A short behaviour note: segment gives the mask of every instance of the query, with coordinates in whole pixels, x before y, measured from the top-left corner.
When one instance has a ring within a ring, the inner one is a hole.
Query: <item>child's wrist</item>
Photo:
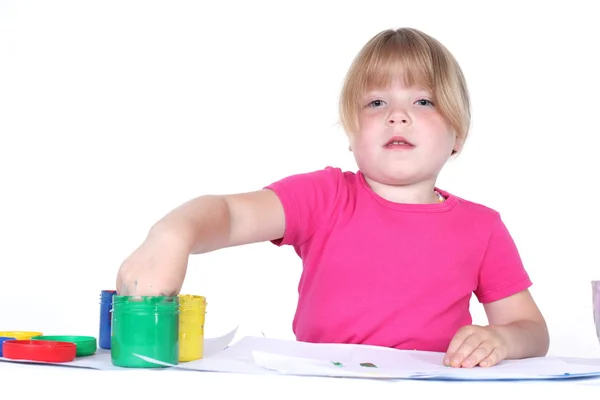
[[[539,351],[535,350],[539,345],[537,337],[540,327],[538,323],[534,321],[524,320],[520,320],[504,325],[497,325],[489,326],[500,338],[506,347],[506,359],[519,359],[538,355]]]

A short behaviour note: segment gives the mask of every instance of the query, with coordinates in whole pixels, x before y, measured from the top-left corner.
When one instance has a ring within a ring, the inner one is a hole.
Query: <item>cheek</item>
[[[382,117],[380,112],[371,112],[369,113],[365,113],[359,114],[358,118],[359,130],[362,131],[369,131],[381,127],[381,119]]]
[[[439,147],[450,147],[454,146],[455,139],[455,135],[452,130],[450,126],[443,121],[434,119],[430,121],[426,124],[427,128],[422,131],[428,133],[428,141],[433,144]]]
[[[351,145],[352,154],[360,169],[369,169],[370,167],[377,158],[377,152],[373,144],[370,140],[363,135],[358,137],[354,137],[351,141]]]
[[[361,119],[359,122],[358,132],[350,137],[350,142],[353,148],[360,149],[364,149],[368,148],[373,140],[373,134],[374,130],[373,125],[369,120],[365,119]]]
[[[361,131],[359,135],[358,135],[351,141],[353,149],[354,149],[359,153],[363,154],[368,153],[374,153],[376,146],[376,140],[370,135],[368,131]]]

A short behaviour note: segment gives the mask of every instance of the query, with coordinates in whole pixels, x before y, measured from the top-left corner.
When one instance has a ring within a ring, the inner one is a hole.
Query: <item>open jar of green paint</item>
[[[116,366],[134,368],[154,368],[161,367],[161,365],[143,360],[139,355],[151,358],[168,364],[177,365],[179,356],[179,302],[177,296],[147,296],[143,297],[121,296],[116,295],[113,300],[112,319],[112,331],[111,362]]]

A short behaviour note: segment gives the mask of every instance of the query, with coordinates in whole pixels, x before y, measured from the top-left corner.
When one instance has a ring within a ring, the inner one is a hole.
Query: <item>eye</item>
[[[415,104],[422,106],[433,106],[433,104],[430,100],[426,99],[420,99],[416,101]]]
[[[386,103],[382,100],[373,100],[367,104],[367,107],[370,107],[375,108],[383,106]]]

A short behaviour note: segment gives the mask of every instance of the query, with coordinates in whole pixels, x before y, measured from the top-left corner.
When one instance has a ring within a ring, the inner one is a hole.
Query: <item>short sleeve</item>
[[[478,283],[475,294],[480,303],[487,303],[499,300],[512,295],[529,288],[532,284],[513,239],[498,213],[496,214],[492,222],[490,234],[487,247],[479,271]]]
[[[283,237],[271,242],[279,246],[284,245],[298,246],[307,242],[326,217],[331,214],[343,179],[343,173],[339,168],[328,167],[322,170],[290,176],[266,186],[265,189],[269,189],[275,192],[282,204],[285,216],[285,229]]]

